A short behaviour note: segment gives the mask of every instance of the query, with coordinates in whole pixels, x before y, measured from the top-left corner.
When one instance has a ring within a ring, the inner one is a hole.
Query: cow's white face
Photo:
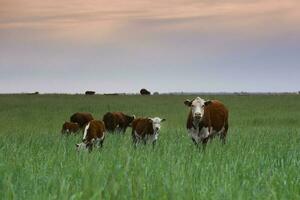
[[[152,122],[153,129],[155,132],[159,132],[159,131],[161,127],[161,122],[165,121],[165,119],[162,119],[158,117],[153,117],[155,118],[149,118]]]
[[[202,118],[204,114],[205,100],[199,97],[195,98],[194,100],[190,101],[191,100],[187,100],[183,103],[191,108],[193,118],[197,120],[201,120],[201,118]]]
[[[82,143],[76,144],[76,149],[77,151],[81,151],[84,150],[84,151],[88,150],[87,144],[83,142]]]

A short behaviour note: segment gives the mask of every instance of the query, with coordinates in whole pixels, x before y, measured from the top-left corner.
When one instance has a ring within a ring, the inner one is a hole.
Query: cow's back
[[[93,116],[89,113],[85,112],[76,112],[78,113],[74,113],[70,118],[70,121],[76,123],[78,123],[81,128],[90,121],[93,120]]]
[[[97,120],[91,120],[89,123],[87,133],[86,140],[89,141],[93,139],[94,138],[102,138],[104,135],[105,129],[105,125],[103,121]]]
[[[124,124],[125,122],[125,114],[121,112],[114,112],[113,114],[118,125],[119,124]]]

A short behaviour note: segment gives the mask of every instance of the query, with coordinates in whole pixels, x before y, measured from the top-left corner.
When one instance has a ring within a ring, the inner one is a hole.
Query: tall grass
[[[188,137],[185,125],[188,110],[183,103],[187,96],[93,96],[69,95],[41,95],[37,96],[15,95],[0,95],[0,199],[300,199],[300,96],[295,95],[283,96],[204,96],[208,99],[218,99],[224,102],[230,110],[230,126],[226,145],[222,145],[218,139],[208,144],[207,149],[203,152],[196,148]],[[95,150],[91,153],[76,153],[74,144],[81,140],[81,135],[65,137],[61,136],[60,131],[62,123],[67,120],[71,114],[78,111],[84,111],[91,112],[95,118],[101,119],[104,113],[108,111],[121,111],[138,116],[158,116],[168,119],[162,126],[160,137],[155,148],[150,145],[145,146],[141,145],[135,150],[132,146],[130,129],[123,135],[108,135],[105,140],[103,148]]]

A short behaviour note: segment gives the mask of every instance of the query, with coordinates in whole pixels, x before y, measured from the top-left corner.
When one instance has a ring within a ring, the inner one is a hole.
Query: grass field
[[[271,199],[300,199],[300,95],[272,96],[203,96],[209,99],[218,99],[224,102],[230,110],[230,119],[227,143],[224,147],[218,139],[208,144],[205,152],[199,151],[188,137],[185,125],[188,110],[183,103],[187,96],[92,96],[70,95],[0,95],[0,199],[136,199]],[[154,150],[151,145],[139,146],[136,150],[132,146],[129,128],[124,136],[116,135],[108,135],[101,150],[95,150],[91,153],[76,153],[74,144],[81,141],[81,135],[66,137],[60,135],[61,124],[69,119],[70,114],[79,111],[84,111],[91,112],[98,120],[106,111],[121,111],[138,116],[158,116],[168,119],[162,126],[160,137]]]

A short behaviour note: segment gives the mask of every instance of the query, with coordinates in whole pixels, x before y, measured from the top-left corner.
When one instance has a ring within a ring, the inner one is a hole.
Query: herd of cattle
[[[158,137],[162,122],[166,120],[158,117],[150,118],[137,118],[133,115],[128,115],[121,112],[109,112],[105,114],[101,120],[95,120],[90,113],[82,112],[77,112],[70,117],[70,122],[64,122],[62,129],[62,134],[69,134],[76,133],[83,129],[83,138],[81,143],[76,144],[77,150],[87,150],[91,151],[94,147],[102,147],[105,136],[107,132],[112,133],[125,133],[128,127],[132,127],[132,139],[135,147],[139,142],[145,144],[149,141],[154,146]],[[218,135],[224,144],[228,129],[228,110],[223,103],[217,100],[205,100],[197,96],[194,100],[185,100],[184,104],[190,108],[187,120],[186,127],[192,140],[196,145],[201,144],[205,147],[206,143],[211,139]]]

